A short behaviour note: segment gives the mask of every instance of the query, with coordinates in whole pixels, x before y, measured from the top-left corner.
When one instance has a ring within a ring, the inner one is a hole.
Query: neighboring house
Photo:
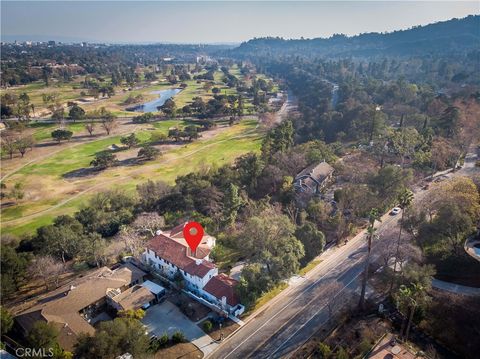
[[[296,176],[293,184],[296,192],[314,195],[320,194],[323,189],[324,189],[331,179],[335,169],[326,162],[324,161],[320,163],[312,165],[304,169]]]
[[[58,343],[66,350],[71,351],[80,333],[94,334],[95,330],[92,325],[99,320],[111,319],[104,311],[112,299],[117,295],[121,296],[118,301],[130,309],[138,306],[136,300],[148,300],[155,300],[155,295],[147,295],[146,291],[142,290],[143,299],[136,297],[127,305],[130,296],[122,293],[136,293],[135,289],[142,283],[146,273],[131,264],[125,264],[116,269],[112,270],[106,267],[101,268],[86,276],[76,279],[73,283],[49,293],[48,297],[43,297],[32,307],[15,317],[16,323],[26,335],[36,321],[44,321],[52,324],[59,330]],[[145,303],[140,304],[141,308]]]
[[[234,292],[237,281],[223,274],[218,275],[218,268],[209,259],[209,255],[215,243],[215,238],[205,233],[201,243],[195,252],[191,251],[183,237],[183,228],[185,223],[167,232],[158,231],[156,236],[150,240],[145,251],[142,256],[142,261],[151,268],[171,280],[175,280],[179,273],[183,277],[186,290],[206,300],[221,311],[237,316],[244,312],[244,308],[239,302]]]

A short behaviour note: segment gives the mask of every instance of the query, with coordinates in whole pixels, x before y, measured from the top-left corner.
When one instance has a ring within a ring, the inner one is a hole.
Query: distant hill
[[[287,40],[280,38],[256,38],[243,43],[231,52],[240,57],[249,56],[294,55],[336,57],[368,57],[382,55],[402,56],[432,54],[453,54],[459,51],[474,49],[480,49],[480,15],[471,15],[465,18],[450,20],[404,30],[396,31],[389,33],[366,33],[351,37],[343,35],[335,35],[329,38]]]

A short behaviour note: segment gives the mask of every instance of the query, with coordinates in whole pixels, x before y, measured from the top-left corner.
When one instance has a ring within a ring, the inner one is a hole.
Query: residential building
[[[186,290],[207,301],[220,311],[228,314],[237,316],[244,312],[244,307],[239,302],[234,291],[237,281],[223,274],[218,274],[218,268],[209,259],[209,255],[215,244],[215,238],[205,233],[196,251],[192,252],[183,236],[185,223],[167,232],[158,231],[156,236],[150,240],[145,251],[142,256],[142,262],[155,271],[171,280],[177,279],[180,274],[184,281]]]
[[[131,264],[127,263],[113,270],[105,267],[96,270],[90,274],[75,280],[69,285],[61,287],[38,300],[36,304],[15,317],[16,324],[26,335],[36,321],[42,321],[52,323],[59,331],[58,343],[66,350],[72,350],[77,338],[80,333],[94,334],[95,330],[93,324],[98,321],[111,319],[106,310],[111,299],[116,297],[113,293],[121,296],[118,301],[122,307],[129,301],[128,292],[136,293],[132,288],[136,288],[142,283],[146,273]],[[147,295],[146,290],[141,290],[146,299],[152,300],[156,297]],[[131,301],[130,308],[137,308],[136,304]]]
[[[326,162],[324,161],[320,163],[312,165],[304,169],[296,176],[293,184],[296,192],[299,193],[303,193],[311,195],[319,195],[333,177],[334,168]]]

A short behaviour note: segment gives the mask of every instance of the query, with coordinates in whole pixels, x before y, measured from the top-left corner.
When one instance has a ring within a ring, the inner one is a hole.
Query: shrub
[[[73,134],[73,132],[68,130],[61,129],[57,129],[51,132],[51,137],[57,141],[60,142],[63,140],[70,140]]]
[[[143,147],[138,151],[137,157],[142,159],[151,160],[155,159],[160,154],[160,150],[159,150],[153,146],[147,145]]]
[[[203,328],[205,332],[210,333],[213,327],[213,326],[212,322],[208,320],[206,320],[203,324]]]
[[[167,334],[168,333],[164,333],[159,339],[158,337],[158,343],[160,347],[162,347],[166,346],[169,340],[169,338]]]
[[[317,350],[320,358],[330,358],[332,354],[332,351],[329,345],[328,345],[321,342],[318,345]]]
[[[118,162],[116,156],[111,153],[107,152],[101,152],[96,154],[95,153],[95,158],[91,161],[90,165],[93,166],[98,169],[105,169],[114,165]]]
[[[171,339],[173,343],[181,343],[186,341],[186,339],[184,333],[180,331],[175,331],[177,332],[174,332]]]

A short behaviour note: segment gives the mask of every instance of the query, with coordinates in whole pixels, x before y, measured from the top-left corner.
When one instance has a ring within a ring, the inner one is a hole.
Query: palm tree
[[[400,286],[398,294],[398,307],[405,307],[405,312],[408,312],[408,316],[406,328],[404,332],[405,324],[405,320],[402,321],[402,326],[400,332],[400,336],[404,338],[405,342],[408,338],[414,314],[418,305],[420,305],[427,300],[426,292],[426,288],[419,283],[411,283],[410,287],[403,285]]]
[[[372,241],[374,237],[376,232],[375,223],[376,221],[380,221],[380,217],[378,209],[372,208],[369,214],[369,225],[367,229],[367,235],[368,247],[367,255],[365,259],[365,266],[363,275],[362,286],[359,304],[359,309],[364,310],[365,308],[365,297],[366,287],[368,280],[368,272],[371,256]]]
[[[399,205],[402,209],[402,212],[398,237],[397,242],[395,257],[393,269],[394,275],[393,274],[389,292],[391,292],[393,287],[398,259],[402,233],[405,212],[407,208],[411,206],[412,202],[413,202],[414,196],[413,192],[406,187],[398,196],[398,201]]]

